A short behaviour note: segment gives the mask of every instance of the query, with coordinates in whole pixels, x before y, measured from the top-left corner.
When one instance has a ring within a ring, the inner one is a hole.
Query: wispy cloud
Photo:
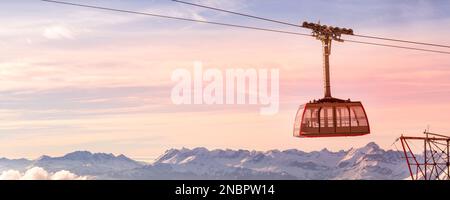
[[[55,25],[57,26],[52,26],[44,28],[43,32],[43,36],[48,39],[54,40],[67,39],[74,39],[75,37],[75,36],[72,30],[65,26]]]

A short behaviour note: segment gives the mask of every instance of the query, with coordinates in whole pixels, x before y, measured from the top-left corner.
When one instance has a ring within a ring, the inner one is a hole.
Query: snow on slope
[[[123,155],[115,156],[113,154],[99,153],[93,153],[86,151],[77,151],[65,155],[61,157],[56,157],[42,156],[33,162],[31,166],[36,166],[41,167],[47,170],[47,171],[54,172],[62,170],[67,170],[76,174],[81,175],[93,175],[93,176],[112,171],[118,171],[137,168],[143,166],[143,164],[133,160]]]
[[[407,168],[400,152],[383,150],[376,143],[370,143],[363,147],[356,149],[351,149],[347,151],[331,152],[326,149],[319,151],[314,151],[309,153],[293,149],[284,151],[273,150],[265,152],[240,150],[236,151],[230,150],[217,150],[209,151],[205,148],[187,149],[172,149],[165,152],[161,157],[156,160],[154,164],[166,164],[172,167],[175,172],[190,172],[199,176],[208,177],[223,173],[231,172],[237,169],[245,169],[250,170],[256,173],[269,173],[280,175],[272,178],[318,179],[403,179],[408,176]]]
[[[123,155],[115,156],[111,154],[82,151],[73,152],[61,157],[55,157],[43,156],[35,160],[11,160],[4,158],[0,159],[0,172],[8,169],[12,169],[24,171],[33,167],[41,167],[50,172],[56,172],[62,170],[66,170],[81,176],[88,176],[100,179],[404,179],[408,177],[406,162],[401,158],[401,152],[383,150],[376,144],[372,142],[361,148],[354,148],[344,151],[334,152],[324,149],[320,151],[306,152],[294,149],[282,151],[274,150],[264,152],[260,151],[236,150],[209,150],[205,148],[185,149],[169,149],[152,164],[146,164],[135,161]]]

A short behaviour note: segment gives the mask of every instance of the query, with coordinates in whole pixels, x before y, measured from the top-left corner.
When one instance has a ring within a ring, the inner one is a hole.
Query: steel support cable
[[[171,0],[178,3],[180,3],[198,7],[214,10],[227,13],[238,15],[251,18],[270,22],[277,23],[290,26],[304,28],[304,27],[298,24],[296,24],[288,22],[266,18],[238,12],[213,7],[184,1],[178,0]],[[419,45],[425,45],[439,47],[446,48],[450,48],[450,45],[445,45],[422,42],[421,42],[406,40],[390,38],[375,36],[363,35],[359,34],[356,34],[348,36],[352,36],[371,39],[373,39],[384,40],[394,42],[398,42],[414,44]]]
[[[43,1],[53,3],[62,4],[74,6],[110,11],[126,13],[133,14],[144,15],[154,17],[170,19],[177,20],[209,24],[238,28],[255,30],[287,34],[313,37],[313,35],[309,34],[281,30],[248,26],[217,22],[209,21],[178,17],[143,12],[134,11],[119,9],[103,7],[90,5],[74,3],[70,2],[49,0],[40,0]],[[411,47],[395,45],[386,44],[378,43],[368,42],[353,40],[343,40],[348,42],[379,46],[404,49],[412,50],[429,52],[446,54],[450,54],[450,52],[444,51]]]
[[[308,36],[312,36],[311,34],[307,34],[295,32],[279,30],[275,29],[264,28],[249,26],[240,25],[225,23],[209,21],[192,19],[188,18],[177,17],[164,15],[156,14],[145,12],[132,11],[128,10],[119,9],[111,8],[81,4],[61,1],[45,0],[40,0],[43,1],[52,3],[63,4],[73,6],[89,8],[110,11],[126,13],[133,14],[144,15],[154,17],[170,19],[177,20],[193,22],[209,24],[224,26],[239,28],[249,29],[256,30],[273,32],[280,33],[295,35]]]

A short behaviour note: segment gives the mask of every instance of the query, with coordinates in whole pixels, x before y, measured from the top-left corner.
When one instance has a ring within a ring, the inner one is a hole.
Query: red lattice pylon
[[[450,161],[449,150],[450,137],[434,133],[424,132],[425,137],[418,137],[402,136],[398,139],[400,139],[410,174],[410,178],[413,180],[450,180],[450,169],[449,165]],[[411,147],[412,141],[417,141],[422,142],[423,146],[422,157],[419,152],[414,152]]]

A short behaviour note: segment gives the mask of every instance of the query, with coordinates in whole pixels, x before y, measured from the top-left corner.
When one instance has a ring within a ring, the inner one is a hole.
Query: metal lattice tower
[[[418,137],[402,136],[398,139],[400,139],[410,174],[411,180],[450,180],[450,162],[449,149],[450,137],[438,134],[431,133],[424,131],[425,137]],[[423,143],[423,156],[419,156],[419,153],[415,154],[411,146],[412,141],[419,141]]]

